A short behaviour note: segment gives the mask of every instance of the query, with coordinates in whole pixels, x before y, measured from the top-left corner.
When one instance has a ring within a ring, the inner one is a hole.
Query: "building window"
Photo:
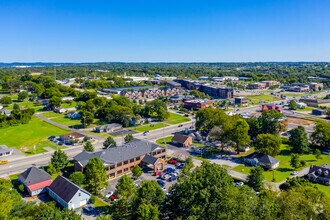
[[[140,160],[140,157],[136,157],[136,161]]]
[[[130,159],[130,163],[134,162],[134,158],[132,159]]]
[[[120,171],[117,171],[117,175],[121,174],[122,172],[122,170],[118,170]]]
[[[128,172],[128,168],[126,168],[125,167],[124,172]]]
[[[111,165],[110,168],[110,170],[115,169],[115,165]]]
[[[128,160],[126,160],[125,162],[124,160],[124,165],[128,164]]]
[[[115,173],[111,173],[109,176],[109,178],[111,178],[115,177]]]
[[[133,166],[131,166],[130,169],[131,170],[135,167]]]
[[[117,162],[117,167],[118,167],[122,166],[122,162],[118,163]]]
[[[79,193],[79,198],[81,195],[81,193]]]

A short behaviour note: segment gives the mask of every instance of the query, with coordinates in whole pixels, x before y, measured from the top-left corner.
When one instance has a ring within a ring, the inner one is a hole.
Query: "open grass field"
[[[43,115],[43,116],[56,122],[67,126],[70,127],[80,127],[81,125],[80,119],[71,119],[64,116],[66,115],[53,112],[46,112],[41,114]]]
[[[61,106],[63,108],[71,108],[76,106],[77,104],[77,102],[73,101],[70,103],[62,103]]]
[[[297,109],[294,111],[300,112],[311,113],[314,108],[315,107],[306,106],[308,107],[306,107],[302,109]]]
[[[164,122],[172,125],[177,124],[178,124],[186,122],[191,121],[191,119],[182,115],[178,114],[177,114],[170,112],[170,117]]]
[[[330,186],[327,186],[319,184],[315,184],[316,187],[321,191],[328,197],[330,198]]]
[[[47,139],[48,137],[53,135],[57,136],[68,132],[68,130],[63,129],[59,128],[41,120],[34,116],[31,121],[27,124],[20,125],[6,128],[0,129],[0,144],[4,144],[9,147],[18,149],[28,155],[32,154],[36,154],[45,152],[47,151],[43,148],[48,146],[54,148],[56,148],[55,144]],[[34,151],[34,145],[36,145],[36,151]]]
[[[166,146],[166,145],[171,143],[173,138],[173,136],[167,136],[169,137],[165,137],[165,144],[164,142],[164,138],[157,139],[156,142],[158,144],[161,146]]]
[[[138,132],[143,132],[157,129],[162,128],[167,126],[167,124],[161,123],[155,123],[153,124],[149,124],[141,125],[134,127],[131,128],[131,130]]]
[[[244,96],[250,100],[251,104],[259,104],[260,100],[262,103],[267,102],[276,101],[280,100],[280,98],[269,95],[259,94],[261,95],[250,95]]]
[[[281,148],[281,152],[278,156],[274,157],[277,158],[280,162],[280,164],[278,168],[274,170],[274,172],[275,182],[279,182],[284,181],[287,177],[291,176],[291,172],[295,170],[290,165],[291,154],[290,150],[287,145],[282,145]],[[313,154],[305,154],[300,156],[300,160],[305,160],[306,162],[306,167],[307,167],[313,164],[314,165],[330,164],[330,155],[322,155],[322,159],[317,160]],[[248,174],[249,174],[250,171],[252,167],[243,165],[239,165],[232,170],[243,173]],[[265,170],[264,175],[265,180],[270,181],[272,181],[273,177],[273,171],[266,171]],[[299,169],[298,170],[298,171],[302,169],[303,169],[303,167]]]

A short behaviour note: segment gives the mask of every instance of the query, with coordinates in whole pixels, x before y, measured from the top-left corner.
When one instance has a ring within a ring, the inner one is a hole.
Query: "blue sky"
[[[173,0],[95,0],[91,1],[81,0],[0,0],[0,62],[11,62],[15,61],[26,62],[88,62],[115,61],[130,62],[202,62],[263,61],[330,61],[330,1],[326,0]]]

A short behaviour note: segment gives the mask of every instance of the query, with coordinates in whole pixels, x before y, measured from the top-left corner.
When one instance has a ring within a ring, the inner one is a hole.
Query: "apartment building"
[[[213,102],[213,101],[205,99],[197,99],[193,100],[190,100],[184,101],[183,106],[184,108],[191,109],[202,109],[207,107],[212,106]]]

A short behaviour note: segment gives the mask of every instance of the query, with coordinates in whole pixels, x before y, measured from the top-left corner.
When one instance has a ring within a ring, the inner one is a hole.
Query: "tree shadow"
[[[291,151],[287,149],[283,150],[282,149],[279,155],[287,156],[291,154]]]
[[[291,168],[290,168],[277,168],[276,170],[280,172],[291,172],[295,170]]]

